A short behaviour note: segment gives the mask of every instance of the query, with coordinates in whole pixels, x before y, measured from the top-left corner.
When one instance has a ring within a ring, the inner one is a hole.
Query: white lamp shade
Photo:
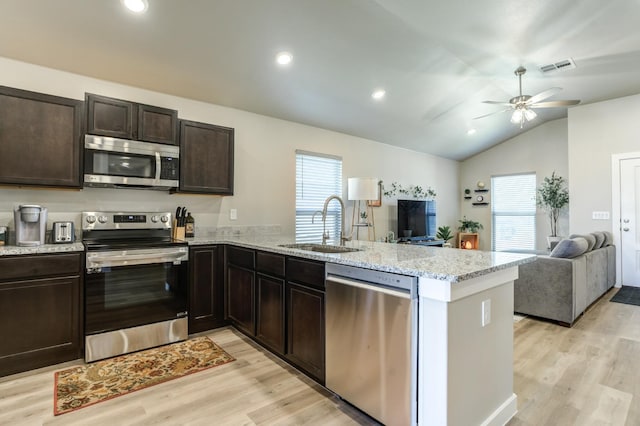
[[[348,178],[348,200],[377,200],[379,195],[378,186],[379,179],[372,177],[367,177],[363,178]]]

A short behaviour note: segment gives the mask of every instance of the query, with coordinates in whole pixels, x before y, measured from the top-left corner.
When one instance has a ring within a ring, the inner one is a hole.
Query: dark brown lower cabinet
[[[288,341],[286,357],[293,363],[304,370],[324,385],[325,379],[325,311],[324,306],[325,296],[324,292],[310,287],[289,282],[287,286]]]
[[[255,274],[253,270],[248,269],[231,264],[227,266],[227,315],[230,322],[244,333],[255,336]]]
[[[213,329],[224,325],[224,256],[223,246],[200,246],[191,248],[189,258],[190,281],[189,296],[189,333],[192,334]]]
[[[284,354],[285,346],[285,283],[284,279],[277,278],[262,274],[257,274],[256,339],[275,352],[281,355]]]
[[[22,256],[0,258],[0,377],[71,360],[82,358],[81,297],[81,254],[76,254]]]

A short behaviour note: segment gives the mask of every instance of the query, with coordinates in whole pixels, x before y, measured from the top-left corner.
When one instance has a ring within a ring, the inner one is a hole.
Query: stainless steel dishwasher
[[[401,275],[336,264],[326,263],[326,387],[347,401],[386,425],[415,425],[417,421],[417,316],[418,311],[417,278]]]

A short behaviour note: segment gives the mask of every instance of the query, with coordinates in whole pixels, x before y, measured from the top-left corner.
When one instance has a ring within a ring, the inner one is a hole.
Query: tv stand
[[[442,240],[435,239],[432,237],[423,236],[419,237],[402,237],[398,239],[397,243],[402,244],[420,245],[427,246],[431,246],[442,247],[445,242],[446,241]]]

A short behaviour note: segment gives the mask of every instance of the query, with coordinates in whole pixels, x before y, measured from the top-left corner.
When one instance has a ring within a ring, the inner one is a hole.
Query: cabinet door
[[[226,195],[233,195],[234,130],[235,129],[195,122],[180,120],[180,191]]]
[[[284,354],[285,332],[285,285],[283,279],[276,278],[261,274],[257,274],[257,311],[256,338],[262,343],[273,351],[279,354]]]
[[[209,330],[224,325],[224,281],[222,248],[218,246],[196,247],[190,250],[190,265],[189,322],[189,334]]]
[[[319,291],[308,287],[288,282],[287,289],[288,340],[286,357],[293,363],[304,370],[321,383],[324,384],[325,378],[325,337],[324,292]]]
[[[178,111],[149,105],[137,104],[138,114],[138,139],[144,141],[158,143],[178,145],[177,134],[177,112]]]
[[[82,101],[69,99],[0,86],[0,184],[36,185],[80,188],[80,172],[80,163],[82,124]]]
[[[134,103],[127,101],[91,94],[86,94],[87,112],[87,133],[98,135],[126,139],[137,139],[137,127]]]
[[[0,376],[12,374],[80,358],[81,348],[80,309],[81,305],[80,290],[80,278],[76,276],[59,278],[18,281],[0,283],[0,335],[2,339],[0,346]]]
[[[249,335],[255,336],[255,276],[254,271],[232,265],[228,265],[227,270],[227,314],[230,321],[239,329]]]

